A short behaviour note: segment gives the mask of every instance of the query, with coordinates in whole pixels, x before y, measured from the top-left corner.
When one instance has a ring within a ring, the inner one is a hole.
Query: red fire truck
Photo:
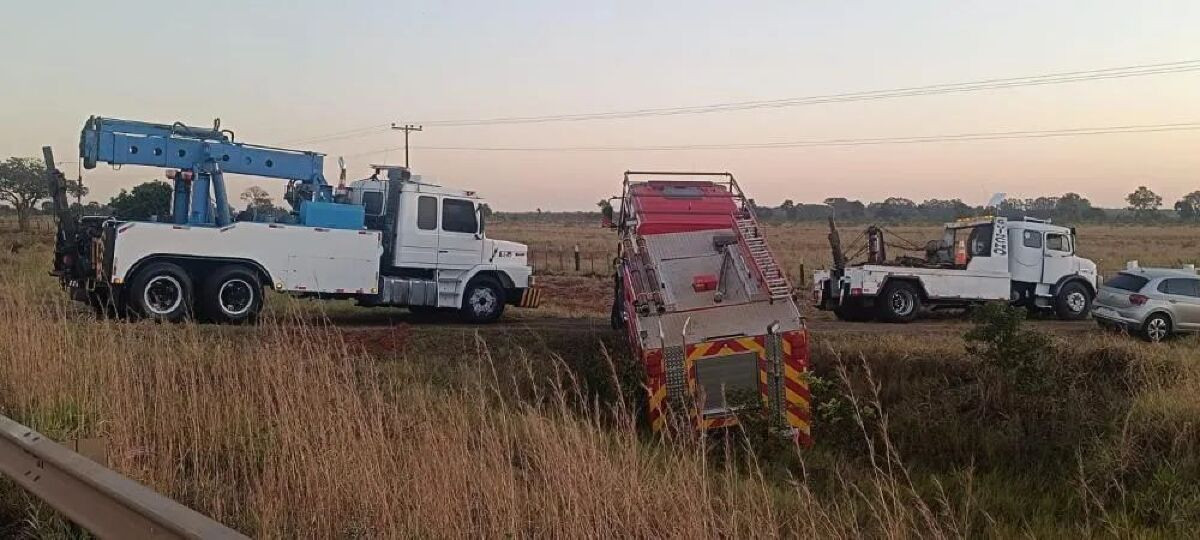
[[[663,430],[671,414],[681,414],[680,420],[700,430],[736,425],[741,412],[765,412],[773,427],[789,434],[802,444],[810,444],[811,401],[806,378],[808,359],[808,334],[788,280],[770,249],[750,204],[731,173],[626,172],[616,225],[620,237],[612,321],[615,328],[625,328],[633,350],[645,366],[649,421],[655,431]]]

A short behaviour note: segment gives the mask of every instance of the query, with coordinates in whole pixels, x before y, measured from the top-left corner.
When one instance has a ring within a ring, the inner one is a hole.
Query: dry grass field
[[[490,327],[416,325],[399,310],[371,311],[274,297],[268,319],[253,328],[99,320],[66,300],[45,270],[50,246],[46,235],[0,235],[0,411],[59,440],[102,437],[111,467],[252,536],[276,538],[481,537],[860,537],[1191,536],[1200,522],[1200,345],[1192,338],[1155,345],[1093,330],[1044,335],[1035,320],[1022,326],[1031,339],[966,341],[962,329],[877,335],[859,332],[814,332],[812,381],[816,402],[815,448],[800,451],[750,428],[697,440],[684,434],[655,438],[640,424],[638,374],[619,337],[598,324],[532,324],[607,312],[608,281],[583,275],[557,275],[547,280],[558,295],[545,310],[511,314],[517,323]],[[1081,251],[1111,269],[1134,257],[1149,265],[1200,260],[1195,228],[1081,228]],[[0,536],[59,537],[77,532],[13,485],[0,481]],[[498,222],[491,236],[530,242],[537,249],[574,246],[601,253],[611,247],[612,233],[598,228]],[[827,261],[822,227],[773,227],[770,240],[789,268],[818,267]],[[926,238],[933,228],[900,228],[899,233]]]

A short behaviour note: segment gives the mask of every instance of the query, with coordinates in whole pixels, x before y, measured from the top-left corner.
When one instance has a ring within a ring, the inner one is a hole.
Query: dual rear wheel
[[[263,294],[261,282],[256,272],[244,266],[235,264],[222,266],[204,277],[197,292],[192,276],[179,265],[171,262],[155,262],[140,270],[129,284],[126,296],[127,303],[137,315],[153,320],[165,322],[179,322],[191,316],[222,323],[239,324],[254,321],[263,305]]]

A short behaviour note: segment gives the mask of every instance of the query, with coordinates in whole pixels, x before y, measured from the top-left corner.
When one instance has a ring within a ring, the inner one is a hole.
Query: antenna
[[[409,168],[409,134],[412,132],[419,132],[423,130],[422,126],[418,125],[407,124],[402,126],[399,126],[393,123],[390,129],[404,131],[405,169]]]

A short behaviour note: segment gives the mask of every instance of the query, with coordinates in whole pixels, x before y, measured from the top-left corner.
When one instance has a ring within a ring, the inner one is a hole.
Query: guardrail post
[[[573,246],[574,262],[574,268],[575,272],[579,272],[581,269],[581,256],[578,244]]]

